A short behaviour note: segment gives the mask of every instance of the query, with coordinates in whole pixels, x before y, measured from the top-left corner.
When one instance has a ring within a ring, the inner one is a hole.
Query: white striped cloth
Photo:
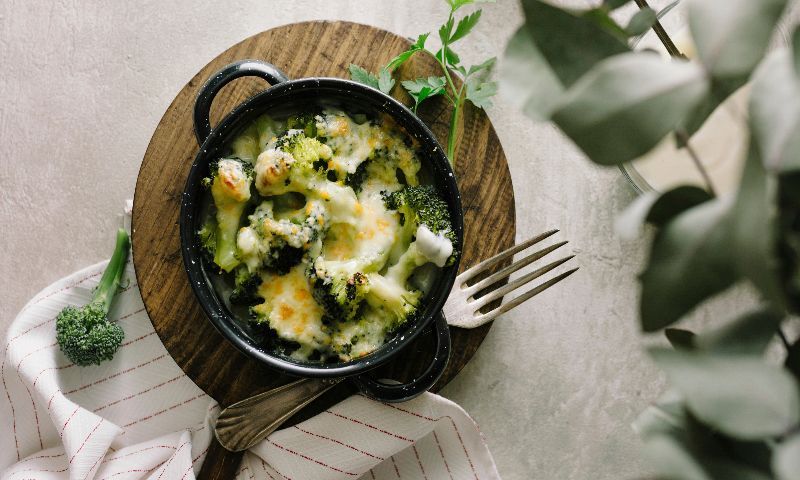
[[[33,298],[19,313],[2,344],[2,394],[0,398],[0,478],[11,480],[48,479],[192,479],[199,470],[211,438],[210,424],[219,410],[216,402],[197,387],[174,362],[158,338],[145,311],[137,285],[132,283],[119,294],[109,315],[123,327],[126,336],[114,359],[99,366],[76,367],[60,351],[55,340],[55,317],[65,305],[85,305],[105,267],[105,261],[56,282]],[[388,406],[356,395],[305,422],[276,432],[245,454],[237,479],[499,479],[491,454],[474,422],[459,406],[437,395],[426,394],[410,402]],[[127,276],[133,283],[133,270],[129,263]]]

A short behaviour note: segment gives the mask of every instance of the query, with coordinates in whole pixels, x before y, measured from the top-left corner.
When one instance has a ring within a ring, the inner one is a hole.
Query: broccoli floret
[[[82,307],[67,306],[56,317],[56,338],[62,352],[74,363],[81,366],[93,364],[98,365],[103,361],[111,359],[124,338],[124,332],[118,324],[110,322],[107,317],[111,304],[120,284],[125,269],[130,243],[128,234],[123,228],[117,231],[115,250],[98,284],[91,301]]]
[[[275,147],[294,156],[295,161],[305,165],[312,164],[318,160],[323,159],[329,159],[332,154],[330,147],[322,143],[315,138],[307,136],[302,130],[289,130],[287,134],[278,139]]]
[[[395,210],[401,214],[401,223],[403,227],[400,233],[397,245],[407,245],[417,233],[420,226],[425,225],[429,231],[436,235],[448,239],[453,247],[452,253],[445,264],[451,266],[459,254],[456,235],[453,228],[447,203],[441,198],[434,187],[426,185],[427,186],[407,186],[395,192],[384,194],[384,201],[388,209]]]
[[[198,232],[202,250],[211,262],[215,256],[217,240],[217,227],[216,218],[213,216],[209,216],[206,220],[202,228]]]
[[[280,195],[289,192],[297,192],[304,193],[312,191],[316,183],[324,179],[317,162],[330,160],[332,153],[329,147],[316,139],[307,137],[301,130],[291,130],[277,140],[273,146],[260,154],[255,165],[255,173],[256,187],[261,194],[265,196]]]
[[[274,218],[272,201],[264,201],[249,218],[250,225],[239,229],[237,243],[240,258],[252,273],[263,267],[269,268],[282,275],[300,262],[307,251],[316,243],[327,224],[327,213],[319,201],[309,201],[304,208],[300,209],[292,216],[278,220]]]
[[[250,189],[253,178],[253,167],[248,163],[238,158],[225,158],[212,163],[210,170],[211,176],[203,181],[210,187],[216,210],[216,246],[214,250],[214,262],[225,271],[231,271],[241,262],[237,256],[236,241],[241,217],[247,204],[251,197]],[[211,235],[206,232],[205,237],[210,239]]]
[[[348,173],[346,176],[344,181],[345,185],[349,186],[357,193],[361,192],[362,187],[368,176],[368,172],[367,169],[372,160],[366,160],[358,165],[354,173]]]
[[[229,299],[232,304],[250,306],[260,303],[264,300],[259,294],[258,290],[262,282],[261,276],[257,273],[251,273],[249,269],[245,266],[239,266],[236,270],[235,274],[234,289],[230,295]]]
[[[315,299],[323,308],[328,316],[338,321],[347,321],[357,317],[362,306],[365,293],[369,290],[368,278],[364,273],[356,272],[351,275],[339,275],[321,278],[315,273],[311,275],[312,287],[312,292]]]
[[[287,119],[287,129],[294,130],[302,130],[306,137],[313,138],[317,136],[316,117],[312,114],[304,114]]]
[[[305,252],[304,248],[300,247],[294,247],[288,244],[283,239],[275,239],[270,245],[268,254],[264,260],[264,264],[267,268],[271,268],[280,275],[288,273],[290,269],[301,262]]]
[[[408,321],[413,320],[418,313],[417,309],[422,295],[420,291],[408,288],[402,283],[393,278],[375,273],[368,276],[369,288],[365,295],[365,300],[372,308],[381,313],[392,321],[391,326],[393,328]]]

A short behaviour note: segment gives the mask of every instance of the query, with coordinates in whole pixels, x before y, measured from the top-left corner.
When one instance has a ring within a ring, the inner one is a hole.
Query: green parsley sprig
[[[497,91],[497,82],[491,80],[492,71],[496,61],[495,56],[480,64],[467,67],[462,65],[459,55],[453,50],[452,45],[467,36],[479,21],[483,10],[478,10],[461,18],[456,23],[455,12],[463,6],[475,3],[493,3],[493,0],[446,0],[450,8],[448,19],[438,30],[441,47],[434,53],[424,47],[430,33],[421,34],[408,49],[395,57],[375,75],[356,64],[351,64],[349,68],[352,79],[389,94],[395,83],[393,72],[418,52],[424,52],[434,57],[444,73],[440,76],[432,76],[402,81],[401,85],[415,101],[413,108],[415,114],[420,104],[427,99],[440,95],[444,95],[453,106],[446,154],[454,166],[456,157],[457,128],[465,102],[469,101],[479,108],[486,108],[492,105],[492,98]],[[451,69],[459,73],[462,79],[461,85],[457,88],[450,71]]]

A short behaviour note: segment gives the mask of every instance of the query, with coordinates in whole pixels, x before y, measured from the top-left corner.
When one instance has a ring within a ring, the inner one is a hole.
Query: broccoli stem
[[[104,313],[108,313],[113,299],[121,282],[127,261],[128,253],[130,245],[129,235],[125,229],[120,228],[117,232],[116,243],[114,252],[95,290],[92,303],[102,304]]]

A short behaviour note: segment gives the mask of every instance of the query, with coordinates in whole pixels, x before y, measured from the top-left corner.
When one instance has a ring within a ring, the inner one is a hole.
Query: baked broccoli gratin
[[[414,319],[438,269],[454,262],[458,249],[447,205],[433,186],[424,185],[420,161],[409,137],[388,118],[371,119],[328,109],[316,115],[303,115],[278,121],[267,116],[259,117],[231,143],[229,155],[214,162],[205,181],[211,200],[205,224],[197,233],[204,250],[229,283],[225,295],[231,306],[246,307],[248,320],[267,330],[277,350],[298,361],[343,362],[363,356],[380,347],[397,327]]]

